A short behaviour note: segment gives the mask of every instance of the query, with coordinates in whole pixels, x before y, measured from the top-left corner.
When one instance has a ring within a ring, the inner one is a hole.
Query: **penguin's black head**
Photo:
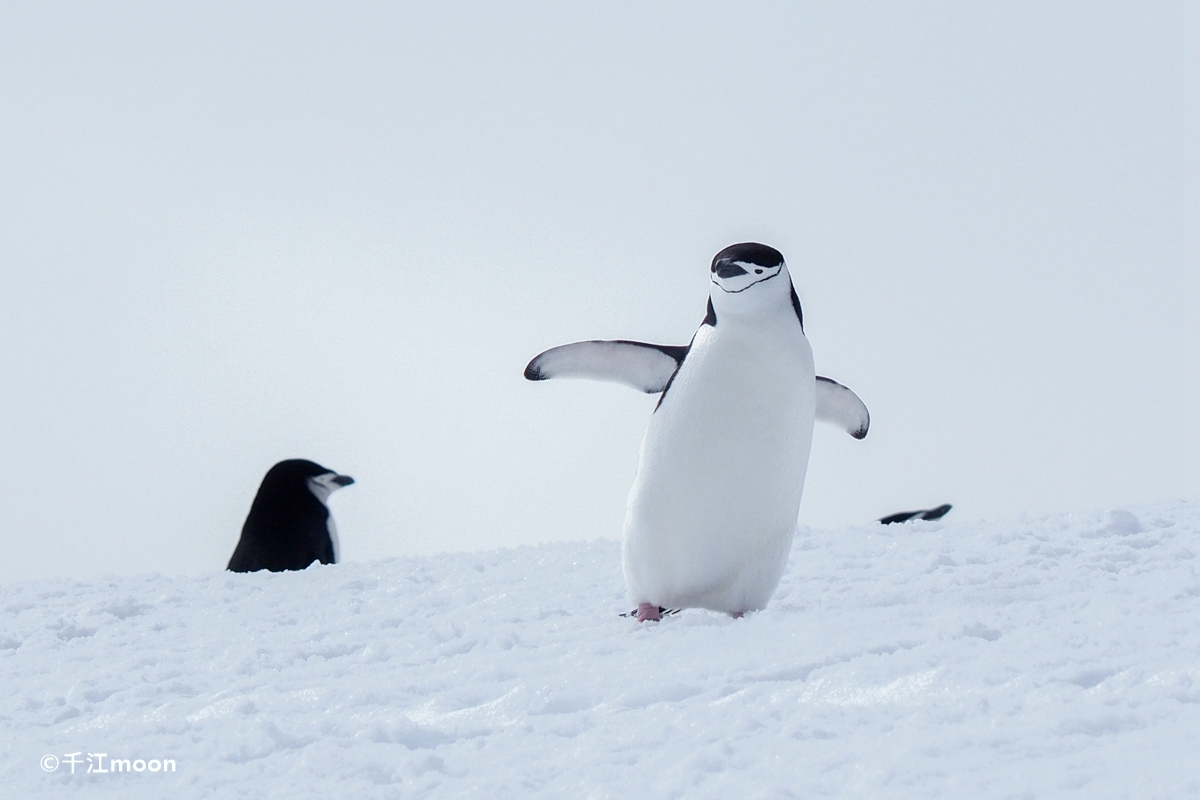
[[[264,490],[273,490],[286,493],[302,487],[307,489],[323,503],[333,491],[354,483],[354,478],[339,474],[314,462],[302,459],[290,459],[275,464],[264,477],[260,493]]]
[[[739,243],[727,247],[714,256],[711,267],[712,284],[726,294],[736,294],[744,291],[754,285],[775,278],[785,267],[783,256],[779,251],[769,246],[757,243]]]

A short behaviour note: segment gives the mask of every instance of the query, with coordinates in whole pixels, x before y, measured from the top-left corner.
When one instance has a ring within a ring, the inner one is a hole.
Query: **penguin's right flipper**
[[[621,340],[605,341],[584,341],[556,347],[539,354],[527,366],[524,372],[525,379],[536,381],[562,377],[583,378],[619,383],[649,394],[663,392],[689,350],[689,346],[668,346]]]
[[[913,519],[930,520],[938,520],[951,510],[952,506],[949,504],[943,504],[932,509],[898,513],[887,516],[878,520],[881,524],[891,524],[908,521]]]

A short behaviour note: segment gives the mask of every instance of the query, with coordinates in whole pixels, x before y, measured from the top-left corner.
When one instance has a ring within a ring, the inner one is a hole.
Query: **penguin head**
[[[731,310],[744,309],[749,310],[758,306],[759,302],[779,295],[790,297],[791,283],[783,256],[777,249],[758,243],[738,243],[725,248],[714,256],[711,266],[711,282],[710,297],[717,307]]]
[[[273,490],[284,495],[301,487],[305,488],[323,504],[332,492],[354,483],[354,479],[349,476],[339,474],[314,462],[302,459],[289,459],[275,464],[264,477],[260,493],[264,490]]]

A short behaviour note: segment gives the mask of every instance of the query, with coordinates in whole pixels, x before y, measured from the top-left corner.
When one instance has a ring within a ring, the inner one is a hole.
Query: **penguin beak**
[[[745,269],[732,262],[725,261],[721,261],[711,270],[720,278],[725,279],[748,274]]]
[[[332,478],[332,482],[342,487],[348,486],[356,483],[352,477],[345,475],[337,475]]]

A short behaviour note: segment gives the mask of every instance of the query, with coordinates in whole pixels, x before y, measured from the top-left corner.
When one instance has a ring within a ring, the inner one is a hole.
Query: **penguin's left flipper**
[[[583,378],[619,383],[649,394],[662,393],[688,352],[688,346],[659,345],[621,340],[605,341],[582,341],[553,348],[536,356],[527,366],[524,372],[525,379],[536,381],[562,377]]]
[[[856,439],[863,439],[867,434],[870,422],[869,413],[865,405],[852,390],[826,377],[816,376],[816,419],[831,423],[839,426]]]

